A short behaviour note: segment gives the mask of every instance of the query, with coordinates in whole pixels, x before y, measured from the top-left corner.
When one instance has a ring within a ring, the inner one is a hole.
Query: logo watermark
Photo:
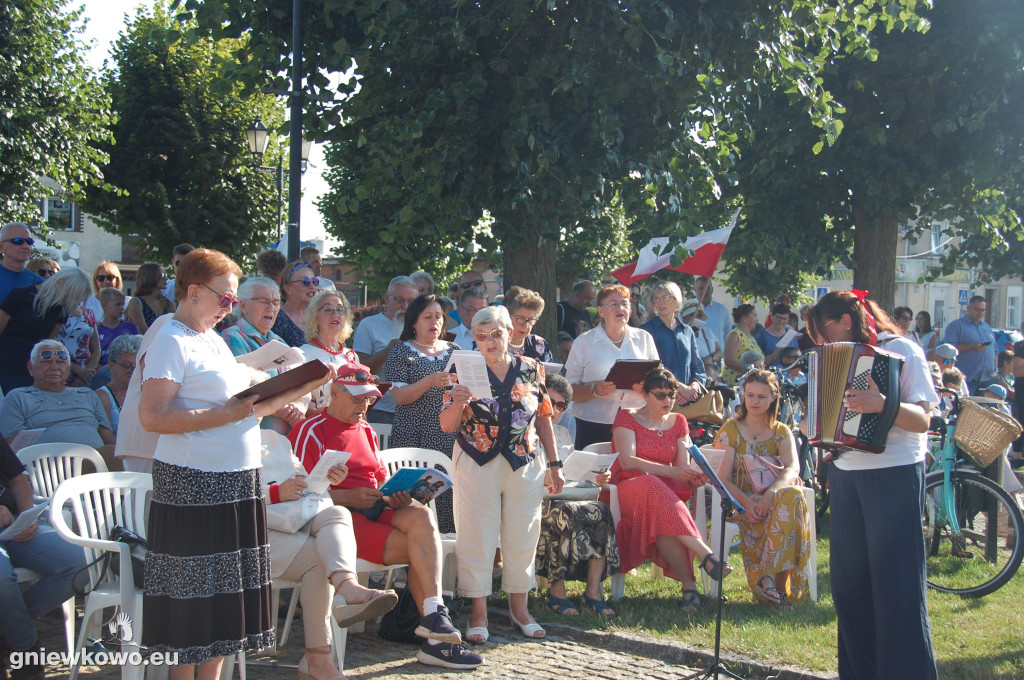
[[[125,612],[119,612],[117,616],[106,624],[110,635],[100,643],[92,645],[88,648],[76,650],[74,654],[69,654],[65,651],[47,651],[45,647],[27,651],[11,651],[9,655],[9,669],[14,670],[34,666],[106,666],[111,665],[148,666],[178,665],[178,652],[152,652],[147,659],[143,657],[141,645],[134,641],[131,618]],[[104,648],[103,643],[112,643],[120,645],[122,649],[116,650]],[[123,649],[127,646],[134,649]]]

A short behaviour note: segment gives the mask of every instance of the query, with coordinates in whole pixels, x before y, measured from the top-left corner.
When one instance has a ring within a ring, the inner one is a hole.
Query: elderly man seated
[[[113,456],[114,434],[105,411],[97,395],[87,387],[67,387],[66,383],[70,370],[70,358],[67,348],[59,341],[46,339],[33,346],[28,369],[33,379],[33,386],[14,389],[5,396],[0,412],[0,434],[10,443],[23,430],[43,429],[35,443],[62,442],[85,444],[98,450],[103,455],[109,470],[119,470],[120,466]]]
[[[346,506],[351,510],[358,557],[379,564],[409,564],[408,584],[422,615],[415,633],[426,639],[416,657],[423,664],[453,669],[472,669],[482,664],[482,657],[461,647],[461,634],[454,626],[441,598],[441,545],[437,525],[429,507],[413,501],[406,491],[384,499],[379,489],[388,472],[379,455],[376,435],[364,419],[369,406],[381,395],[367,366],[351,363],[340,366],[331,389],[331,400],[325,411],[299,422],[289,434],[295,454],[302,462],[307,471],[311,471],[326,449],[350,452],[345,480],[330,489],[335,504]]]
[[[0,657],[0,677],[6,677],[4,662],[10,652],[39,651],[39,642],[34,621],[73,596],[72,578],[86,564],[83,549],[66,542],[47,524],[36,521],[9,540],[0,540]],[[0,441],[0,530],[12,524],[18,515],[34,506],[31,485],[23,466],[5,441]],[[13,570],[18,567],[27,568],[37,572],[43,577],[22,593]],[[15,670],[11,677],[43,680],[44,667],[36,662]]]

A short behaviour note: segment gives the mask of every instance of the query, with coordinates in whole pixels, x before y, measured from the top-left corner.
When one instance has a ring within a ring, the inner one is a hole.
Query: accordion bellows
[[[852,449],[882,454],[890,430],[900,410],[900,377],[904,361],[899,354],[866,344],[854,343],[830,343],[809,351],[808,376],[808,437],[811,445]],[[867,390],[867,378],[869,374],[886,400],[882,412],[869,414],[847,410],[843,400],[847,389]]]

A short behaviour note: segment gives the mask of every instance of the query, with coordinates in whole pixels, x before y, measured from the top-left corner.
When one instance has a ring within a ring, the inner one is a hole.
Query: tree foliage
[[[928,22],[928,31],[894,32],[875,31],[873,60],[835,59],[824,72],[823,84],[843,107],[836,121],[843,131],[833,144],[815,146],[817,130],[806,122],[799,105],[784,94],[767,95],[749,135],[742,142],[736,190],[744,197],[744,233],[757,236],[730,243],[728,268],[739,280],[751,274],[771,281],[778,291],[798,287],[801,272],[826,277],[832,264],[840,261],[854,269],[856,287],[872,290],[872,297],[889,306],[892,302],[897,227],[913,219],[917,234],[946,219],[953,225],[946,237],[961,237],[946,253],[941,271],[949,274],[955,266],[983,266],[990,277],[1021,273],[1024,233],[1019,216],[1024,149],[1024,118],[1019,107],[1024,98],[1024,8],[1019,1],[981,0],[972,3],[940,2],[923,16]]]
[[[16,219],[38,222],[40,201],[53,192],[40,181],[47,176],[61,186],[70,200],[80,199],[86,186],[99,181],[101,176],[98,166],[106,157],[92,145],[95,141],[107,138],[106,126],[109,122],[108,100],[93,72],[83,63],[84,46],[81,40],[80,10],[65,10],[62,0],[22,0],[0,3],[0,223]]]
[[[182,41],[183,26],[158,5],[151,13],[141,10],[119,38],[114,49],[115,69],[106,75],[105,84],[118,120],[111,127],[112,143],[103,147],[110,160],[102,169],[112,190],[90,192],[86,208],[97,213],[106,228],[121,235],[142,235],[140,247],[148,257],[163,259],[177,243],[187,242],[220,250],[243,262],[277,238],[277,192],[274,178],[253,170],[243,128],[259,117],[271,127],[281,124],[281,109],[266,95],[243,92],[239,86],[214,90],[221,74],[213,67],[240,47],[236,41]],[[281,152],[275,147],[268,154]]]

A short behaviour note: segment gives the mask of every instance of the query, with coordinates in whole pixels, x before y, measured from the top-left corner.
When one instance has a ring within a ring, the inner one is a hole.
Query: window
[[[59,197],[50,197],[46,199],[44,214],[44,220],[49,229],[56,231],[81,231],[80,216],[79,211],[74,204]]]
[[[1007,286],[1006,294],[1005,328],[1020,328],[1021,322],[1021,310],[1022,286]]]

